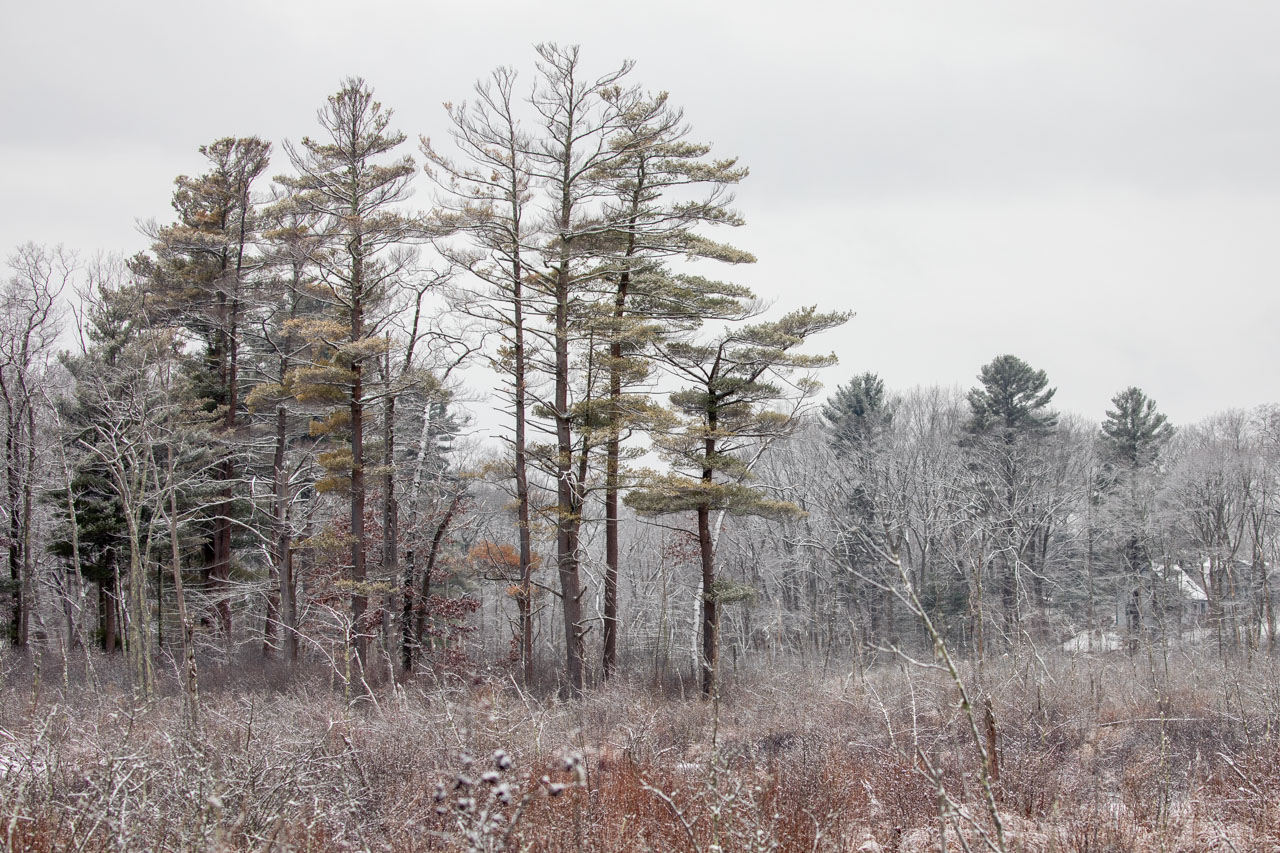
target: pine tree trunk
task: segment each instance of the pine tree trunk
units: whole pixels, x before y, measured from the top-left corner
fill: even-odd
[[[554,412],[557,443],[556,471],[557,479],[557,513],[556,520],[557,564],[562,601],[566,649],[566,671],[567,689],[570,695],[578,695],[584,686],[582,633],[582,592],[579,571],[577,526],[579,522],[573,466],[573,453],[569,404],[570,363],[569,358],[569,288],[568,253],[566,248],[562,254],[560,267],[556,275]]]
[[[606,447],[605,494],[605,564],[603,615],[603,675],[607,680],[615,672],[617,659],[619,548],[619,516],[621,401],[622,384],[621,377],[622,342],[621,335],[630,276],[629,271],[624,271],[620,279],[615,299],[612,339],[610,343],[609,384],[609,403],[610,429]]]
[[[715,694],[718,663],[718,606],[715,595],[715,574],[713,546],[710,521],[710,507],[700,506],[697,511],[698,536],[701,560],[702,590],[702,647],[701,662],[702,678],[701,689],[705,698]]]
[[[217,629],[224,642],[231,643],[232,617],[228,594],[230,575],[232,543],[231,515],[232,487],[231,482],[235,475],[234,464],[229,454],[217,467],[217,479],[223,484],[219,493],[220,501],[214,508],[210,563],[206,575],[209,590],[214,597],[214,612]],[[226,292],[220,288],[217,292],[217,313],[219,320],[214,356],[224,404],[230,403],[233,371],[230,338],[230,310]],[[224,437],[229,441],[233,440],[235,421],[235,409],[228,404],[223,422]],[[220,280],[228,274],[229,259],[223,251]]]
[[[298,645],[293,553],[289,515],[289,491],[288,472],[286,468],[287,428],[287,408],[281,404],[276,411],[276,441],[273,459],[275,537],[276,541],[275,556],[279,586],[280,618],[285,662],[291,665],[296,664],[298,656]]]
[[[528,461],[526,443],[526,370],[520,298],[517,291],[516,311],[515,354],[516,385],[515,394],[515,479],[517,498],[520,584],[519,605],[519,618],[522,679],[527,686],[533,682],[535,671],[532,640],[533,634],[532,620],[533,570],[532,539],[528,477]]]
[[[557,430],[560,440],[558,472],[557,553],[558,573],[561,593],[566,647],[566,674],[568,691],[573,695],[580,693],[584,685],[581,625],[582,618],[581,589],[578,561],[578,535],[574,517],[577,512],[574,497],[574,488],[571,482],[572,468],[565,464],[571,459],[572,449],[569,442],[568,416],[557,415]]]
[[[702,692],[704,697],[712,697],[717,693],[719,623],[715,584],[715,543],[710,520],[711,506],[704,504],[697,508],[697,521],[702,581]],[[713,482],[715,472],[710,463],[715,457],[717,450],[715,434],[718,422],[717,413],[713,410],[708,412],[708,435],[704,440],[705,466],[701,473],[701,480],[708,488]]]
[[[117,619],[118,607],[116,591],[118,587],[115,581],[117,574],[114,564],[106,577],[98,583],[98,598],[99,620],[101,636],[101,645],[104,652],[108,654],[114,653],[118,647],[118,623]]]
[[[352,382],[350,405],[350,440],[352,456],[350,495],[350,533],[352,540],[351,554],[353,590],[351,598],[351,620],[352,640],[362,672],[367,665],[368,639],[364,624],[367,605],[366,578],[366,540],[364,524],[366,497],[363,438],[364,426],[364,410],[363,365],[358,355],[351,366]],[[352,294],[350,340],[354,343],[360,341],[363,335],[363,260],[359,236],[352,241]]]

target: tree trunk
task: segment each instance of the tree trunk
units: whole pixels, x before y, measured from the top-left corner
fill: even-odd
[[[117,574],[114,564],[115,558],[111,557],[112,567],[106,578],[98,583],[98,601],[99,621],[101,637],[101,647],[106,654],[113,654],[118,648],[118,623],[117,618],[118,610],[116,578]]]
[[[712,697],[718,688],[716,682],[718,671],[718,633],[719,629],[718,612],[715,590],[714,546],[712,540],[709,506],[700,506],[697,511],[698,537],[700,549],[702,582],[702,645],[701,664],[702,676],[701,687],[704,697]]]
[[[71,556],[71,586],[64,599],[64,605],[67,624],[66,646],[71,649],[81,640],[80,631],[84,622],[83,609],[85,589],[80,550],[79,533],[79,523],[72,482],[73,478],[71,470],[66,458],[65,447],[59,446],[59,455],[63,472]]]
[[[704,697],[709,698],[717,695],[719,629],[718,608],[715,587],[715,540],[710,521],[711,506],[704,504],[697,508],[697,521],[702,580],[702,691]],[[701,481],[708,487],[713,483],[714,471],[711,465],[717,451],[716,431],[718,424],[717,412],[713,409],[707,412],[707,423],[708,433],[704,440],[705,463],[701,473]]]
[[[562,254],[560,267],[556,275],[554,413],[557,443],[556,471],[557,477],[557,509],[556,522],[557,564],[562,603],[566,649],[566,686],[570,695],[580,694],[584,684],[583,665],[581,584],[578,561],[578,540],[579,508],[577,504],[573,465],[573,453],[569,404],[570,363],[569,358],[569,289],[568,253],[566,248]]]
[[[622,367],[621,362],[623,350],[621,338],[630,274],[625,270],[619,280],[613,315],[615,326],[611,331],[609,374],[609,434],[606,447],[605,486],[605,559],[603,631],[603,677],[607,679],[615,672],[617,657],[619,550],[619,504],[620,468]],[[634,235],[629,239],[634,246]]]
[[[402,599],[401,626],[401,667],[402,675],[409,675],[414,671],[414,650],[416,646],[414,634],[414,614],[415,610],[414,591],[415,573],[414,550],[408,549],[405,556],[406,561],[401,589]]]
[[[366,495],[364,464],[363,433],[364,429],[363,366],[360,358],[356,356],[351,367],[352,383],[350,406],[350,437],[352,456],[350,496],[350,534],[352,538],[351,554],[353,590],[351,598],[351,620],[352,640],[362,672],[367,665],[368,639],[364,624],[367,605],[366,577],[366,540],[364,522]],[[353,296],[351,310],[350,339],[353,343],[360,341],[363,334],[363,313],[362,294],[363,270],[360,237],[355,237],[352,246],[352,286]]]
[[[229,596],[232,550],[232,481],[235,476],[235,466],[228,449],[228,456],[222,460],[217,469],[218,480],[223,484],[220,493],[220,501],[214,508],[211,561],[206,575],[211,593],[215,596],[214,610],[217,629],[223,640],[229,645],[232,637],[232,616]],[[217,296],[220,325],[216,350],[219,378],[222,384],[223,403],[227,405],[223,423],[224,435],[228,442],[233,442],[236,419],[232,389],[234,372],[230,329],[232,324],[227,295],[220,287]],[[221,277],[227,276],[228,260],[223,252]]]
[[[147,588],[147,576],[144,565],[141,534],[136,507],[125,506],[128,533],[129,563],[126,587],[126,655],[134,690],[140,698],[150,698],[154,690],[151,659],[152,649],[148,615]]]
[[[434,569],[445,534],[462,499],[462,494],[453,497],[441,521],[433,535],[428,554],[427,561],[423,574],[420,597],[417,609],[414,631],[417,648],[422,649],[425,635],[427,612]]]
[[[217,630],[225,642],[230,643],[232,636],[232,613],[229,593],[231,572],[232,530],[230,515],[232,508],[232,488],[229,481],[235,476],[234,463],[228,458],[218,467],[219,479],[225,483],[220,493],[221,500],[215,509],[213,540],[213,559],[209,575],[213,592],[216,597],[215,608]]]
[[[285,466],[287,411],[285,405],[277,406],[276,419],[276,445],[273,460],[274,498],[274,515],[276,542],[275,555],[279,586],[280,617],[285,661],[291,665],[298,661],[298,645],[293,553],[290,525],[288,472]]]
[[[387,387],[384,408],[383,441],[383,538],[382,571],[386,583],[394,584],[399,575],[399,512],[398,500],[395,489],[394,463],[395,459],[395,395],[391,386],[390,339],[388,335],[384,366]],[[390,645],[390,638],[385,641]]]
[[[9,523],[7,534],[8,544],[7,548],[12,606],[9,627],[9,643],[16,648],[25,648],[27,644],[27,609],[24,595],[26,583],[23,571],[24,559],[22,544],[24,540],[21,494],[21,419],[19,413],[11,411],[7,426],[5,445],[6,495]],[[16,404],[9,401],[10,408]]]
[[[519,255],[513,261],[513,306],[514,370],[515,374],[514,403],[515,428],[514,437],[514,472],[517,502],[520,581],[519,610],[521,672],[524,685],[532,684],[535,673],[532,643],[532,577],[533,565],[527,449],[526,445],[527,371],[523,321],[523,296]]]
[[[186,607],[181,567],[181,557],[178,526],[178,510],[173,453],[170,447],[168,454],[169,521],[170,526],[171,568],[180,627],[184,677],[184,692],[189,722],[194,729],[199,723],[199,699],[197,667],[194,649],[193,627],[189,619]]]

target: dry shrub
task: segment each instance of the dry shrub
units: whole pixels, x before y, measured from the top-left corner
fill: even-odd
[[[430,850],[811,851],[938,849],[938,782],[973,822],[949,820],[950,848],[958,829],[977,844],[977,826],[991,831],[977,796],[978,749],[959,710],[954,686],[936,672],[883,667],[860,679],[823,679],[779,668],[732,683],[718,706],[623,679],[570,703],[532,697],[503,682],[392,685],[348,703],[320,677],[297,676],[285,687],[214,686],[205,695],[198,732],[186,727],[180,698],[172,689],[149,703],[135,703],[103,661],[97,687],[43,688],[38,698],[16,667],[9,670],[0,700],[0,845],[9,850],[426,851]],[[1280,841],[1280,744],[1275,693],[1244,677],[1229,685],[1204,661],[1187,657],[1160,671],[1123,656],[990,663],[981,674],[969,673],[974,695],[990,697],[998,743],[998,802],[1013,847],[1075,851],[1270,849]],[[486,782],[487,764],[500,751],[511,765]]]

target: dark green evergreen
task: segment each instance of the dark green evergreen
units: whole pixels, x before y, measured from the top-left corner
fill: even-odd
[[[1038,473],[1044,463],[1045,444],[1042,440],[1057,426],[1057,414],[1047,408],[1057,389],[1049,388],[1047,375],[1014,355],[1003,354],[982,367],[978,377],[981,383],[970,390],[967,397],[971,412],[965,444],[973,477],[972,508],[985,530],[978,540],[981,544],[980,564],[996,576],[1006,640],[1011,640],[1020,629],[1022,588],[1026,579],[1030,579],[1035,605],[1042,610],[1048,602],[1044,572],[1053,514],[1040,505]],[[974,588],[975,646],[982,655],[981,594]]]
[[[1111,486],[1109,498],[1114,514],[1120,560],[1124,575],[1123,583],[1131,584],[1146,573],[1152,561],[1147,532],[1152,502],[1148,475],[1174,432],[1165,415],[1157,410],[1156,403],[1137,387],[1131,386],[1116,394],[1101,426],[1101,444]],[[1143,618],[1136,602],[1129,613],[1130,627],[1137,627]]]
[[[893,414],[886,402],[883,380],[874,372],[867,372],[854,377],[847,383],[838,387],[823,407],[821,412],[829,430],[832,444],[837,451],[863,448],[892,424]]]
[[[969,431],[976,434],[995,434],[1010,443],[1020,435],[1048,432],[1056,424],[1057,414],[1045,410],[1057,389],[1047,388],[1048,380],[1045,371],[1035,369],[1018,357],[1006,354],[998,356],[982,368],[978,377],[982,385],[969,391],[968,399],[972,412]]]
[[[1114,395],[1111,402],[1115,408],[1106,411],[1106,420],[1101,424],[1102,442],[1108,461],[1135,469],[1145,467],[1154,463],[1174,432],[1165,415],[1158,411],[1156,401],[1148,397],[1138,388],[1132,386]]]
[[[884,566],[878,547],[872,544],[880,538],[877,521],[876,498],[867,485],[881,463],[880,452],[886,434],[892,427],[893,413],[886,399],[884,381],[871,371],[856,376],[836,389],[821,411],[841,477],[846,516],[844,523],[856,534],[842,538],[837,551],[848,572],[840,590],[847,606],[867,615],[867,639],[874,644],[893,639],[893,597],[889,589],[892,579],[881,577]]]

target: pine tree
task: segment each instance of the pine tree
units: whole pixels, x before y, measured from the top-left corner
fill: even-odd
[[[669,105],[666,92],[642,99],[618,89],[606,95],[620,104],[620,128],[609,144],[624,155],[604,163],[595,177],[611,194],[601,218],[612,227],[607,237],[613,244],[605,258],[605,281],[613,287],[602,306],[603,337],[607,342],[607,390],[601,414],[605,420],[605,560],[603,630],[603,672],[607,679],[616,667],[618,627],[619,499],[624,480],[621,466],[623,433],[642,425],[650,408],[646,394],[624,395],[624,389],[643,383],[649,373],[644,351],[648,342],[681,328],[689,328],[714,317],[732,315],[745,290],[698,277],[668,275],[662,261],[673,256],[746,264],[756,260],[750,254],[705,237],[695,229],[703,225],[741,226],[743,220],[730,208],[733,198],[729,189],[748,175],[733,159],[709,160],[710,145],[690,142],[682,111]],[[701,195],[689,201],[691,191]]]
[[[530,289],[527,279],[532,273],[533,246],[537,229],[529,208],[532,184],[529,136],[520,128],[514,92],[516,73],[501,67],[475,86],[476,101],[447,107],[461,159],[444,156],[424,137],[421,144],[429,174],[445,191],[432,218],[441,239],[436,243],[443,255],[482,284],[480,288],[463,286],[453,300],[458,310],[478,318],[502,342],[491,364],[500,374],[510,377],[504,394],[509,398],[513,423],[511,476],[514,484],[519,565],[519,647],[521,679],[528,685],[534,677],[532,598],[534,564],[529,470],[530,358]],[[469,241],[460,246],[444,238],[464,234]]]
[[[1111,401],[1115,408],[1107,410],[1100,433],[1103,456],[1112,477],[1111,504],[1118,513],[1121,559],[1126,577],[1130,579],[1140,577],[1150,564],[1147,529],[1153,495],[1150,475],[1161,453],[1175,432],[1165,416],[1158,411],[1156,402],[1139,389],[1131,386],[1117,393]]]
[[[244,407],[241,367],[249,273],[259,264],[251,249],[258,233],[252,187],[269,166],[270,144],[256,137],[234,138],[227,137],[199,149],[211,169],[194,179],[185,175],[176,178],[172,204],[179,221],[153,231],[153,258],[142,256],[132,262],[133,272],[146,281],[153,321],[180,329],[200,343],[199,352],[187,362],[186,373],[211,425],[217,424],[223,457],[219,468],[220,500],[211,510],[204,584],[217,592],[214,606],[218,628],[225,640],[231,638],[232,620],[229,586],[232,569],[233,523],[237,514],[244,514],[233,502],[242,447],[237,433]]]
[[[412,157],[385,160],[405,139],[404,134],[388,130],[393,111],[383,108],[363,79],[349,78],[316,114],[325,137],[318,140],[304,137],[299,146],[286,143],[286,151],[298,175],[279,179],[292,193],[287,203],[299,212],[314,217],[314,232],[318,245],[311,258],[318,273],[312,294],[327,304],[328,317],[302,320],[293,325],[300,337],[318,347],[314,363],[294,368],[290,377],[299,401],[329,406],[329,414],[315,430],[345,442],[320,458],[330,474],[318,485],[347,492],[349,499],[352,644],[362,664],[367,660],[369,629],[365,615],[368,601],[365,514],[367,490],[365,445],[367,408],[376,400],[371,388],[377,361],[383,357],[387,344],[384,332],[387,304],[413,259],[404,246],[420,236],[420,224],[397,208],[409,195],[408,185],[416,169]]]
[[[600,192],[599,174],[624,156],[609,143],[622,126],[623,114],[637,95],[619,87],[634,65],[629,61],[595,79],[584,78],[577,48],[544,43],[537,47],[539,81],[531,100],[542,133],[528,149],[531,180],[543,190],[548,203],[548,224],[536,248],[541,266],[532,278],[542,310],[551,321],[546,336],[549,358],[543,363],[551,383],[551,396],[541,400],[541,408],[550,418],[553,443],[541,456],[542,464],[556,484],[556,561],[565,631],[567,689],[573,694],[581,691],[584,681],[584,636],[581,534],[589,488],[587,478],[590,456],[603,437],[593,410],[599,395],[598,378],[600,366],[591,349],[596,329],[581,322],[584,305],[589,305],[600,280],[599,240],[610,228],[594,205]],[[585,350],[585,358],[575,364],[575,353]]]
[[[275,200],[264,217],[262,233],[262,274],[256,279],[257,322],[247,343],[256,357],[250,362],[254,368],[246,401],[250,421],[258,430],[271,434],[269,472],[271,491],[270,572],[273,582],[268,598],[263,652],[270,657],[278,644],[287,663],[296,663],[299,651],[297,591],[298,564],[295,558],[298,484],[294,472],[307,464],[311,442],[306,426],[297,426],[302,414],[295,398],[294,370],[311,364],[324,345],[310,342],[299,332],[298,325],[321,317],[326,306],[310,288],[314,283],[313,256],[322,244],[316,233],[319,217],[288,205],[277,188]],[[263,459],[254,459],[255,473],[268,465]]]
[[[1103,446],[1108,457],[1116,463],[1135,469],[1153,464],[1173,434],[1173,427],[1169,424],[1166,416],[1158,411],[1156,401],[1149,398],[1140,389],[1132,386],[1114,395],[1111,402],[1115,408],[1106,411],[1106,418],[1101,427]]]
[[[729,328],[708,344],[669,340],[658,346],[664,365],[677,377],[692,384],[671,395],[671,404],[681,426],[654,436],[654,442],[675,470],[664,476],[653,476],[627,496],[627,503],[643,514],[658,515],[692,511],[696,517],[702,584],[702,691],[709,697],[716,691],[718,653],[719,611],[723,590],[718,581],[715,556],[718,523],[713,525],[712,513],[777,517],[798,514],[795,503],[774,499],[747,482],[752,462],[743,456],[754,448],[757,455],[768,442],[789,432],[799,422],[795,415],[770,407],[798,394],[803,397],[816,391],[816,382],[789,376],[797,370],[810,370],[834,364],[834,356],[806,355],[796,350],[814,335],[843,324],[851,315],[844,313],[818,313],[814,307],[788,313],[779,320]],[[743,305],[744,319],[753,307]]]
[[[492,363],[507,376],[514,422],[513,467],[521,556],[521,646],[531,647],[530,601],[532,554],[528,465],[539,463],[558,485],[554,519],[566,621],[567,671],[580,673],[579,532],[594,480],[589,473],[603,447],[605,516],[604,667],[610,673],[616,660],[618,544],[617,500],[622,484],[622,437],[639,427],[653,407],[645,394],[628,391],[648,374],[643,348],[666,328],[688,328],[719,311],[732,313],[733,299],[746,291],[698,277],[670,275],[661,264],[670,256],[748,262],[752,256],[697,234],[699,224],[739,225],[727,188],[746,175],[732,160],[709,160],[707,146],[688,142],[682,117],[662,95],[647,97],[621,84],[630,62],[596,79],[583,79],[577,49],[542,44],[529,130],[519,121],[514,72],[504,67],[476,86],[474,102],[448,107],[461,158],[445,157],[424,140],[423,148],[437,182],[447,191],[437,221],[442,231],[466,234],[468,244],[443,243],[445,253],[487,286],[467,291],[463,309],[482,319],[503,342]],[[542,428],[538,416],[550,418],[555,447],[544,447],[529,439],[529,430]],[[532,657],[522,650],[522,671],[531,678]],[[536,204],[551,213],[542,219],[530,215]],[[570,690],[581,678],[570,675]]]
[[[837,388],[822,409],[822,415],[828,426],[833,446],[838,450],[857,450],[875,439],[878,433],[891,426],[893,415],[886,401],[883,379],[873,372],[866,372],[855,377],[845,384]]]
[[[1057,390],[1052,388],[1046,389],[1048,381],[1045,371],[1032,369],[1026,362],[1014,356],[1005,354],[997,357],[982,368],[978,377],[982,385],[971,390],[968,397],[972,413],[969,429],[976,434],[992,433],[1010,444],[1020,436],[1045,433],[1056,424],[1056,414],[1045,410]]]
[[[975,480],[975,505],[987,530],[977,540],[986,544],[980,560],[997,572],[1005,632],[1011,636],[1021,619],[1019,594],[1022,566],[1026,566],[1033,580],[1037,605],[1044,605],[1042,544],[1048,540],[1043,518],[1030,494],[1036,488],[1035,464],[1041,448],[1038,441],[1048,435],[1057,423],[1057,415],[1046,408],[1055,394],[1044,371],[1035,369],[1021,359],[1006,353],[983,366],[978,377],[981,383],[967,394],[971,412],[966,443]]]
[[[868,481],[875,479],[882,465],[881,454],[886,451],[884,444],[893,423],[893,413],[886,399],[883,380],[875,373],[865,372],[838,387],[821,410],[827,429],[828,439],[843,476],[847,479],[844,489],[846,522],[857,533],[842,538],[841,555],[853,576],[848,589],[850,600],[865,600],[870,611],[870,629],[873,636],[886,637],[892,624],[893,600],[889,582],[865,584],[864,579],[873,577],[883,565],[878,549],[868,544],[877,538],[876,498],[871,493]]]

